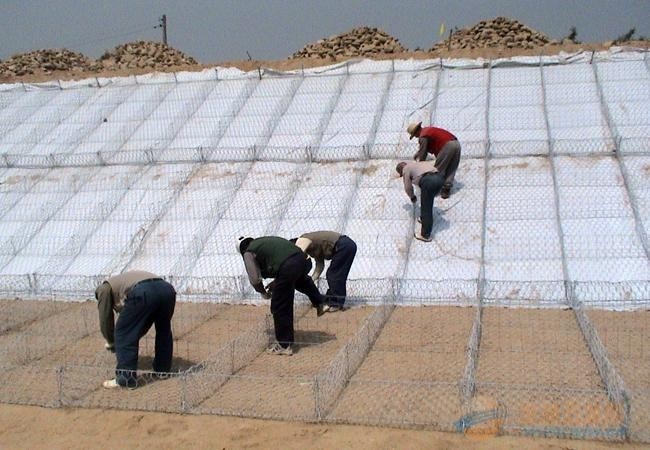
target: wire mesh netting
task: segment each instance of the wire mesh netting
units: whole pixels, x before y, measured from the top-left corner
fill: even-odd
[[[354,61],[323,68],[282,73],[267,70],[245,73],[233,69],[0,87],[0,297],[19,299],[0,302],[0,368],[7,382],[0,389],[0,401],[51,406],[101,407],[430,428],[450,431],[519,434],[649,442],[648,346],[650,190],[650,64],[647,52],[628,51],[562,56],[490,61]],[[301,296],[296,314],[297,350],[290,359],[264,354],[274,335],[268,309],[250,286],[235,244],[237,236],[276,235],[291,238],[324,228],[351,236],[359,248],[346,286],[351,310],[318,318]],[[140,341],[140,386],[134,391],[103,391],[100,381],[113,376],[114,356],[103,349],[93,302],[86,302],[104,277],[132,269],[145,269],[165,277],[175,286],[180,301],[174,319],[175,364],[171,374],[152,373],[153,330]],[[413,240],[420,208],[412,206],[394,169],[397,161],[411,159],[418,146],[405,132],[408,123],[421,121],[452,130],[462,144],[462,158],[450,199],[435,199],[432,243]]]
[[[573,309],[513,308],[509,305],[475,306],[396,306],[391,303],[355,307],[343,313],[327,314],[319,319],[304,301],[296,311],[296,343],[292,357],[280,357],[263,352],[272,340],[273,328],[266,306],[201,303],[179,303],[173,322],[175,352],[172,373],[152,373],[154,330],[140,341],[139,386],[134,390],[105,390],[100,381],[114,376],[114,355],[104,349],[100,334],[83,322],[96,314],[94,302],[77,303],[44,319],[41,311],[63,302],[45,302],[40,310],[22,307],[27,301],[3,301],[3,314],[23,315],[24,320],[0,335],[3,350],[0,365],[4,381],[0,393],[1,402],[50,406],[96,407],[201,414],[218,414],[264,418],[422,428],[471,433],[501,433],[590,439],[647,441],[649,428],[647,372],[649,368],[647,346],[650,315],[645,311],[583,310],[583,319],[594,333],[584,333]],[[477,326],[480,331],[475,353],[470,349]]]

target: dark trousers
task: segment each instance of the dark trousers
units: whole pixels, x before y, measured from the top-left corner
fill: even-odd
[[[444,180],[443,175],[436,173],[427,173],[420,180],[419,185],[421,193],[421,211],[420,215],[421,221],[421,235],[424,237],[429,237],[431,233],[433,224],[433,204],[434,198],[441,190]]]
[[[324,298],[308,274],[311,265],[303,253],[299,252],[286,259],[279,268],[274,284],[271,300],[271,313],[273,317],[276,340],[281,346],[286,347],[294,343],[294,329],[293,316],[295,290],[307,295],[314,307],[324,303]]]
[[[453,140],[446,143],[442,148],[435,161],[434,165],[443,176],[444,178],[444,186],[450,190],[453,185],[455,174],[459,165],[461,153],[461,148],[460,144],[457,140]]]
[[[326,278],[328,283],[328,289],[326,295],[328,304],[335,306],[343,306],[345,302],[347,293],[346,290],[347,278],[356,254],[357,248],[356,244],[349,236],[342,235],[337,241],[334,248],[332,259],[326,274]]]
[[[171,321],[174,311],[176,299],[176,293],[172,285],[161,279],[140,281],[130,291],[124,303],[124,307],[117,320],[115,330],[115,347],[117,362],[116,378],[118,383],[123,386],[136,387],[136,374],[138,362],[139,341],[147,332],[155,324],[155,354],[153,362],[153,370],[159,372],[167,372],[171,370],[173,351],[173,339],[171,327]]]

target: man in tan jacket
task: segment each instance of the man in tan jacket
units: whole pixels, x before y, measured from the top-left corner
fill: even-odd
[[[330,312],[343,310],[347,292],[347,279],[357,251],[356,243],[349,237],[333,231],[317,231],[303,234],[298,238],[292,240],[303,252],[314,259],[316,264],[312,277],[316,283],[324,268],[324,260],[332,260],[325,275],[329,286],[326,293],[327,305],[324,310]]]
[[[100,329],[106,341],[105,349],[115,352],[117,361],[116,378],[104,381],[103,386],[107,388],[127,387],[132,388],[137,387],[137,373],[139,341],[154,324],[156,332],[155,341],[155,354],[153,362],[153,371],[166,373],[171,370],[173,351],[173,339],[171,327],[171,321],[174,311],[176,299],[176,293],[172,285],[150,272],[136,270],[125,272],[107,279],[96,288],[95,297],[98,302]],[[114,318],[114,311],[119,314],[116,324]]]
[[[421,230],[414,233],[414,237],[421,241],[428,242],[432,241],[431,233],[433,226],[433,207],[434,197],[440,193],[444,181],[443,177],[431,161],[414,161],[410,162],[401,162],[396,166],[396,170],[399,176],[403,178],[404,189],[413,204],[417,201],[417,197],[414,191],[414,186],[419,186],[421,195],[420,208],[420,214]]]

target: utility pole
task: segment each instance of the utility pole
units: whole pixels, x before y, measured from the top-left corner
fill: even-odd
[[[163,42],[166,46],[167,44],[167,23],[166,14],[163,14],[161,18],[160,17],[159,27],[161,27],[163,32]]]

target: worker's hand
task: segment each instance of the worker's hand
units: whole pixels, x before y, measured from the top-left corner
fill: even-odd
[[[272,296],[270,292],[268,291],[263,292],[265,293],[261,293],[261,295],[264,299],[268,300],[271,299]]]
[[[410,199],[412,203],[415,203],[417,200],[417,198],[414,194]]]
[[[110,343],[106,342],[104,346],[106,350],[107,350],[114,353],[115,352],[115,348],[114,343]]]

